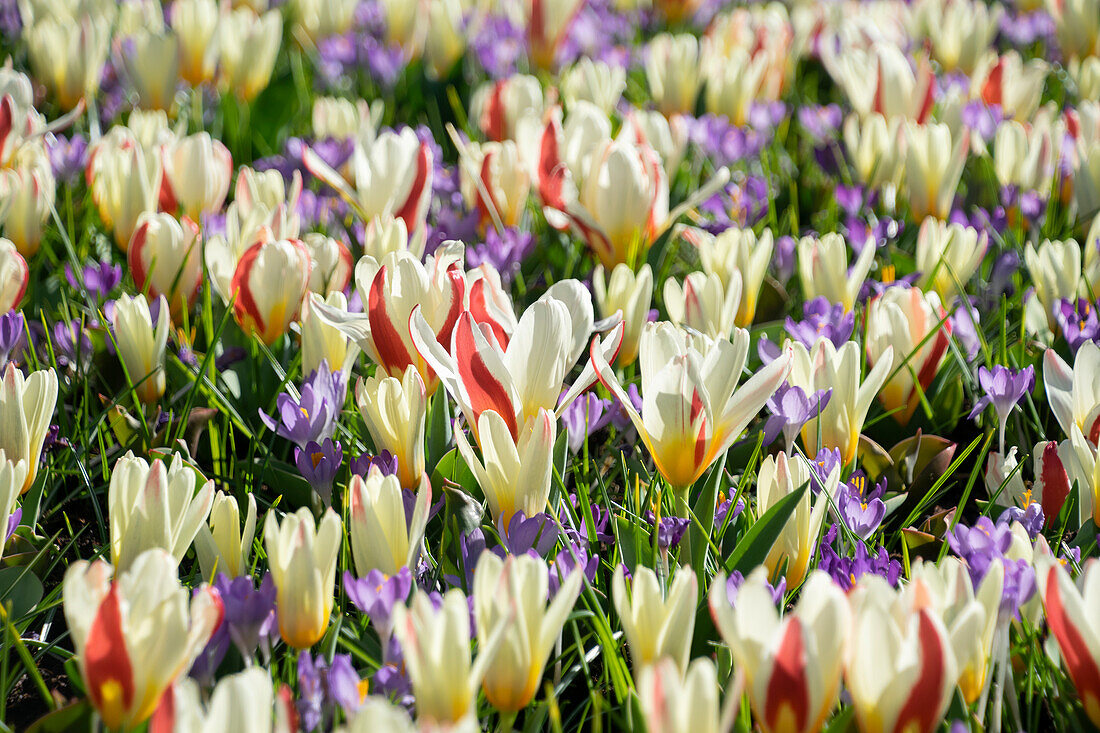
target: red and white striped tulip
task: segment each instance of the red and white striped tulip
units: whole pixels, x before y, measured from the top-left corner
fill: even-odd
[[[461,146],[459,167],[461,192],[469,207],[479,212],[479,226],[483,229],[491,224],[496,226],[513,227],[518,225],[525,210],[531,183],[531,178],[517,144],[509,139],[503,142],[471,143]]]
[[[641,670],[637,678],[638,694],[645,720],[646,729],[654,733],[719,733],[725,729],[720,718],[718,681],[714,664],[709,658],[701,657],[694,660],[686,673],[682,673],[671,660],[664,659]]]
[[[1091,341],[1087,341],[1077,350],[1072,368],[1052,349],[1045,350],[1043,361],[1043,375],[1045,390],[1050,407],[1059,425],[1068,438],[1071,434],[1075,425],[1092,444],[1100,444],[1100,381],[1097,377],[1100,373],[1100,346]]]
[[[259,241],[244,252],[234,271],[231,284],[235,319],[245,333],[255,332],[265,344],[271,344],[285,333],[291,322],[296,320],[308,289],[311,266],[310,256],[303,243],[298,240]]]
[[[516,139],[518,126],[523,119],[542,119],[544,111],[544,100],[542,86],[535,76],[515,74],[509,77],[484,84],[474,93],[471,105],[471,118],[488,140],[499,142]]]
[[[136,728],[149,718],[172,683],[186,673],[223,619],[223,605],[216,590],[204,585],[194,594],[178,582],[175,558],[162,549],[152,549],[139,556],[128,571],[117,572],[101,559],[92,563],[80,559],[69,566],[63,582],[64,611],[84,685],[90,699],[108,729]]]
[[[922,123],[927,120],[933,108],[936,76],[926,58],[919,59],[916,69],[900,46],[884,38],[874,42],[868,50],[845,44],[821,43],[822,61],[832,77],[845,92],[855,111],[863,118],[875,112],[888,119],[900,118]]]
[[[564,39],[573,19],[584,5],[583,0],[522,0],[521,9],[525,16],[531,58],[537,67],[548,70],[553,67],[558,49]]]
[[[15,309],[19,304],[28,287],[29,271],[27,263],[14,244],[9,240],[0,238],[0,316]]]
[[[185,217],[181,221],[166,213],[145,212],[140,216],[128,248],[127,257],[130,271],[139,290],[154,298],[164,295],[171,308],[173,319],[177,320],[194,304],[203,280],[200,231],[196,223]]]
[[[308,290],[323,297],[333,293],[342,293],[351,281],[353,269],[352,255],[346,244],[339,240],[314,232],[305,234],[302,241],[310,255],[311,261],[311,272]]]
[[[1024,62],[1018,51],[1010,50],[999,57],[992,53],[979,65],[979,69],[972,75],[970,88],[979,90],[980,97],[988,105],[999,105],[1007,117],[1017,121],[1032,121],[1039,107],[1047,77],[1050,72],[1049,64],[1041,58],[1034,58]],[[1096,98],[1082,95],[1082,99]]]
[[[31,161],[16,168],[8,168],[0,171],[0,197],[7,202],[2,214],[2,225],[4,237],[13,243],[22,255],[30,257],[38,252],[55,198],[55,182],[48,160],[43,153],[34,155]]]
[[[884,361],[891,363],[887,380],[879,393],[879,400],[899,424],[907,425],[921,400],[918,390],[927,391],[945,358],[951,331],[951,327],[939,298],[935,293],[923,293],[919,288],[898,286],[889,288],[869,303],[867,309],[866,351],[869,365],[873,367]]]
[[[846,596],[827,574],[815,570],[802,587],[798,603],[793,611],[782,616],[777,611],[765,569],[759,567],[744,582],[738,591],[735,605],[730,605],[725,574],[721,572],[710,586],[709,605],[716,625],[724,641],[729,645],[736,663],[745,673],[748,693],[757,724],[767,733],[814,733],[820,731],[838,699],[851,611]]]

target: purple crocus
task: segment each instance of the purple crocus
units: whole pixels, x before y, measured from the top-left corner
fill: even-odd
[[[25,341],[25,317],[20,313],[15,311],[0,315],[0,369],[5,368],[8,362],[15,360],[21,351]]]
[[[843,465],[842,458],[839,449],[822,448],[810,464],[812,471],[810,484],[811,490],[815,495],[822,490],[830,475],[836,467]]]
[[[87,142],[84,137],[75,133],[71,138],[61,135],[46,135],[47,151],[53,174],[57,181],[72,184],[83,173],[87,157]]]
[[[349,717],[360,707],[360,678],[353,668],[349,654],[335,654],[331,662],[326,662],[322,656],[312,657],[307,650],[301,650],[298,660],[298,679],[300,695],[297,704],[303,730],[313,730],[332,721],[337,706]]]
[[[867,540],[878,528],[885,517],[886,507],[880,496],[886,487],[884,483],[871,492],[866,491],[866,478],[861,474],[856,476],[842,487],[837,498],[837,508],[841,518],[849,529],[862,540]]]
[[[551,599],[555,596],[563,581],[573,572],[579,569],[590,584],[594,582],[599,563],[599,558],[595,553],[590,553],[583,543],[568,541],[552,562],[550,567],[549,580],[549,595]]]
[[[367,477],[372,467],[380,470],[383,475],[396,475],[398,470],[398,462],[397,457],[385,450],[375,455],[364,453],[350,461],[351,474]]]
[[[955,307],[949,317],[949,322],[951,326],[951,333],[959,342],[967,359],[974,360],[981,348],[981,340],[978,327],[980,320],[979,311],[967,301],[962,299],[957,299]]]
[[[272,418],[262,411],[258,411],[262,422],[281,437],[291,441],[304,448],[310,443],[321,441],[332,436],[335,426],[336,408],[331,398],[324,395],[311,384],[307,383],[302,389],[300,398],[296,399],[287,393],[279,394],[276,400],[278,419]]]
[[[1097,308],[1090,302],[1083,298],[1075,301],[1068,299],[1059,300],[1054,312],[1055,319],[1065,339],[1074,353],[1087,341],[1094,340],[1100,335],[1100,320],[1097,315]]]
[[[122,278],[122,271],[121,267],[110,262],[103,262],[82,267],[80,278],[76,276],[70,264],[66,264],[65,269],[66,280],[74,290],[84,290],[97,299],[102,299],[108,296],[119,284]]]
[[[519,555],[527,554],[544,558],[556,544],[559,534],[557,526],[552,516],[546,513],[539,513],[527,518],[522,511],[516,511],[511,517],[505,530],[501,534],[502,547],[497,547],[492,550],[502,558],[507,554]]]
[[[785,322],[785,329],[792,338],[802,343],[808,350],[821,338],[829,339],[838,348],[849,340],[854,329],[854,312],[845,312],[843,304],[831,304],[826,297],[820,296],[809,301],[803,305],[803,321],[797,322],[788,316]]]
[[[507,288],[520,269],[522,262],[534,251],[535,240],[533,234],[513,227],[507,227],[499,233],[494,227],[489,227],[483,243],[467,248],[466,253],[467,267],[473,268],[484,263],[492,265],[500,274],[502,284]]]
[[[853,557],[838,554],[831,546],[838,534],[838,528],[834,524],[826,534],[819,546],[820,557],[819,568],[828,573],[835,583],[845,591],[851,590],[863,575],[877,575],[883,578],[892,586],[897,586],[901,575],[902,568],[900,562],[890,558],[885,548],[879,545],[873,554],[863,542],[855,543],[855,553]]]
[[[300,473],[308,481],[315,492],[320,496],[326,507],[331,505],[332,483],[342,464],[343,454],[341,444],[327,437],[320,443],[313,441],[308,442],[304,448],[295,448],[295,463]]]
[[[832,390],[820,390],[807,394],[802,388],[783,383],[766,403],[771,414],[764,426],[764,443],[770,445],[782,432],[788,453],[793,451],[795,438],[807,422],[816,418],[828,403]]]
[[[1024,395],[1031,392],[1034,386],[1034,367],[1030,365],[1019,371],[1002,365],[994,365],[992,370],[983,366],[978,368],[978,380],[984,394],[975,405],[968,417],[975,419],[987,406],[992,405],[998,417],[1000,440],[1000,451],[1003,456],[1005,448],[1004,435],[1009,414]]]
[[[1026,508],[1015,506],[1007,507],[998,518],[998,523],[1010,525],[1014,522],[1019,522],[1024,528],[1032,540],[1036,539],[1042,530],[1045,523],[1045,516],[1041,504],[1032,501]]]
[[[248,576],[231,578],[220,572],[213,583],[220,594],[224,609],[224,621],[228,628],[229,637],[245,659],[251,660],[257,648],[263,644],[264,657],[268,655],[270,641],[278,636],[275,607],[276,590],[270,573],[266,573],[258,588],[254,587],[252,578]]]
[[[57,321],[51,329],[54,352],[59,366],[63,368],[70,368],[77,372],[85,372],[90,364],[94,348],[87,331],[80,320]]]
[[[8,518],[3,543],[0,543],[0,551],[14,533],[21,521],[22,515],[22,509],[17,507]]]
[[[208,687],[212,685],[216,673],[227,653],[230,641],[229,626],[224,616],[200,653],[196,657],[189,671],[189,676],[196,680],[201,686]],[[196,589],[194,595],[200,594],[201,590]]]
[[[402,567],[396,574],[389,576],[377,569],[371,570],[363,579],[357,579],[347,570],[343,576],[344,588],[349,598],[360,611],[367,614],[381,639],[388,639],[393,629],[393,611],[397,605],[406,601],[412,586],[412,573],[407,567]]]
[[[734,570],[727,579],[726,586],[726,595],[731,606],[736,606],[737,599],[741,586],[745,583],[745,578],[740,571]],[[784,599],[786,591],[786,577],[780,579],[774,586],[770,583],[765,583],[771,594],[772,598],[774,604],[778,605],[782,603]]]
[[[585,439],[604,427],[611,421],[611,413],[608,408],[612,405],[611,401],[602,399],[593,392],[587,392],[573,402],[562,412],[561,419],[567,433],[567,444],[572,453],[577,453],[583,444]]]

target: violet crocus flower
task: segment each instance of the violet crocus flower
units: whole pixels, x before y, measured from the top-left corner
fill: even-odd
[[[568,541],[563,548],[557,554],[550,566],[549,581],[549,598],[553,598],[559,589],[563,580],[569,577],[572,572],[579,569],[590,584],[594,582],[599,563],[599,557],[587,549],[583,543]]]
[[[745,507],[745,499],[739,498],[735,505],[731,500],[720,497],[720,501],[716,508],[714,516],[714,528],[718,529],[725,523],[728,515],[730,523],[741,514]]]
[[[814,495],[821,491],[833,470],[838,466],[844,466],[839,449],[822,448],[810,464],[812,471],[810,478],[810,484],[811,490]]]
[[[83,173],[87,157],[87,142],[83,136],[76,134],[70,138],[63,135],[47,135],[46,140],[47,150],[53,174],[57,181],[71,184]]]
[[[730,605],[735,607],[740,588],[744,583],[745,579],[743,575],[740,571],[734,570],[727,579],[726,586],[726,595]],[[773,603],[779,605],[783,602],[786,592],[787,585],[785,577],[779,579],[778,583],[774,585],[768,582],[765,583],[772,596]]]
[[[1000,453],[1004,455],[1005,445],[1005,431],[1008,418],[1012,410],[1026,393],[1030,393],[1034,386],[1034,367],[1030,365],[1021,370],[1017,370],[1001,365],[995,365],[991,370],[982,365],[978,370],[978,380],[984,394],[975,405],[968,417],[974,420],[987,406],[992,405],[997,415],[999,427]]]
[[[469,41],[469,46],[481,66],[491,79],[502,79],[510,76],[517,71],[519,59],[527,56],[527,47],[525,29],[521,27],[505,14],[490,13],[486,15]]]
[[[22,508],[16,508],[9,517],[7,523],[5,530],[4,539],[2,543],[0,543],[0,549],[4,546],[14,533],[21,521],[22,515]]]
[[[583,444],[585,439],[604,427],[611,421],[610,408],[613,402],[601,398],[593,392],[587,392],[573,402],[562,412],[561,421],[567,432],[567,444],[572,453],[577,453]]]
[[[967,359],[972,360],[976,357],[981,348],[981,339],[978,332],[978,326],[980,319],[978,310],[971,304],[962,298],[956,300],[956,306],[948,318],[951,329],[951,333],[959,342]]]
[[[520,270],[522,262],[529,256],[534,249],[535,240],[533,234],[513,227],[507,227],[500,233],[493,227],[489,227],[484,242],[467,248],[466,253],[467,267],[472,269],[482,264],[490,264],[499,272],[502,284],[507,288]]]
[[[13,311],[0,316],[0,369],[5,368],[8,362],[16,359],[22,350],[25,343],[25,319],[22,313]]]
[[[1054,311],[1055,320],[1074,354],[1085,342],[1097,339],[1100,334],[1100,319],[1098,319],[1096,307],[1088,300],[1082,298],[1075,301],[1068,299],[1060,299]]]
[[[333,718],[337,706],[349,717],[358,709],[360,704],[360,678],[353,668],[349,654],[335,654],[331,662],[326,662],[322,656],[312,657],[307,650],[302,650],[298,659],[298,679],[300,695],[297,704],[303,730],[313,730],[324,723],[326,728]]]
[[[502,546],[493,548],[493,552],[503,558],[508,554],[519,555],[525,554],[545,558],[557,542],[559,531],[553,517],[547,513],[539,513],[527,518],[522,511],[516,511],[511,517],[506,528],[500,535]]]
[[[1002,563],[1005,573],[1004,587],[1001,604],[1002,613],[1017,617],[1021,605],[1027,602],[1035,591],[1034,569],[1029,562],[1010,560],[1005,554],[1013,542],[1010,522],[994,523],[990,518],[982,516],[972,528],[958,523],[946,536],[949,546],[966,564],[974,587],[978,587],[993,563]]]
[[[799,123],[814,143],[819,145],[832,143],[836,141],[843,121],[843,112],[837,104],[819,105],[801,105],[798,110]]]
[[[819,546],[820,557],[819,568],[828,573],[835,583],[845,591],[851,590],[862,576],[870,574],[882,577],[892,586],[897,586],[903,569],[899,561],[891,559],[885,547],[879,546],[873,555],[863,542],[856,543],[854,557],[842,556],[833,549],[832,544],[838,534],[837,526],[833,525],[826,534]]]
[[[393,627],[393,611],[397,605],[405,602],[409,595],[413,581],[411,571],[406,567],[402,567],[396,574],[389,576],[377,569],[371,570],[363,579],[357,579],[347,570],[343,576],[344,589],[349,598],[358,609],[367,615],[380,637],[385,640],[389,638]]]
[[[806,302],[803,306],[803,321],[797,322],[788,316],[785,322],[785,329],[792,338],[802,343],[809,351],[819,338],[829,339],[838,348],[849,340],[854,329],[854,312],[845,312],[843,304],[832,304],[823,295]]]
[[[122,270],[120,266],[109,262],[83,266],[79,280],[76,276],[70,264],[65,264],[65,277],[70,286],[75,290],[85,290],[98,300],[105,298],[118,286],[122,278]]]
[[[327,437],[321,442],[310,441],[302,448],[295,448],[295,463],[300,473],[308,481],[315,492],[320,496],[326,507],[331,505],[332,483],[342,464],[343,454],[341,444]]]
[[[56,322],[51,329],[53,349],[59,366],[63,368],[70,368],[77,372],[85,372],[90,365],[94,348],[90,337],[80,320],[74,320],[70,322],[64,321]]]
[[[396,475],[398,470],[398,462],[397,457],[384,450],[376,455],[365,453],[351,460],[350,467],[352,474],[366,478],[373,467],[379,469],[383,475]]]
[[[224,616],[214,631],[201,652],[196,657],[189,671],[189,676],[196,680],[202,687],[208,687],[213,684],[216,673],[227,653],[230,641],[229,626]],[[196,589],[192,595],[196,595],[202,591]]]
[[[690,519],[671,516],[662,516],[658,522],[653,512],[649,511],[645,513],[645,520],[651,525],[656,524],[658,549],[667,550],[676,548],[682,539],[690,523]]]
[[[885,516],[886,505],[877,494],[884,488],[884,484],[874,492],[869,493],[865,492],[866,480],[861,474],[841,487],[837,500],[838,513],[845,524],[856,536],[865,541],[878,529]]]
[[[335,420],[339,409],[331,382],[331,378],[327,378],[327,366],[324,363],[318,371],[325,370],[325,374],[303,386],[300,397],[297,399],[286,393],[279,394],[276,400],[278,420],[259,410],[260,418],[265,425],[282,437],[295,443],[300,447],[305,447],[311,442],[318,442],[331,437],[335,428]]]
[[[816,418],[828,403],[832,390],[818,390],[808,394],[801,388],[783,383],[767,402],[767,407],[771,414],[764,426],[764,444],[771,444],[781,432],[784,437],[785,445],[789,455],[793,452],[795,438],[806,423]]]
[[[620,431],[623,431],[633,427],[632,421],[619,401],[616,398],[611,405],[609,415],[610,424]],[[642,409],[642,400],[636,384],[631,384],[626,389],[627,395],[635,409],[640,412]]]
[[[1026,508],[1015,506],[1007,507],[998,518],[997,523],[1010,525],[1014,522],[1019,522],[1024,528],[1032,540],[1036,539],[1042,530],[1045,523],[1045,516],[1041,504],[1032,501]]]
[[[261,645],[265,659],[269,654],[271,641],[278,636],[275,607],[276,590],[270,573],[266,573],[258,588],[254,587],[252,578],[246,575],[230,579],[225,573],[219,573],[213,583],[221,597],[224,610],[224,622],[228,627],[229,637],[245,660],[250,660]]]

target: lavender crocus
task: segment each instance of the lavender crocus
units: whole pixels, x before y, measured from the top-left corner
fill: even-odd
[[[326,729],[333,719],[337,706],[349,717],[360,707],[360,678],[353,668],[349,654],[335,654],[331,662],[326,662],[322,656],[312,657],[307,650],[301,650],[298,661],[298,679],[300,694],[297,704],[303,730],[312,730],[324,724]]]
[[[1009,415],[1024,394],[1030,393],[1034,386],[1034,367],[1030,365],[1019,371],[1002,365],[994,365],[992,370],[983,366],[978,368],[978,380],[984,394],[975,405],[968,417],[975,419],[987,406],[992,405],[998,417],[1000,448],[1000,453],[1004,455],[1005,445],[1005,430]]]
[[[324,394],[308,382],[302,389],[300,397],[296,399],[287,393],[280,394],[276,400],[278,419],[270,417],[262,411],[258,412],[262,422],[281,437],[291,441],[304,449],[311,442],[315,443],[331,437],[335,427],[336,408],[331,397]]]
[[[229,626],[227,622],[223,617],[204,647],[194,660],[188,674],[202,686],[208,687],[213,684],[216,673],[227,653],[230,641]],[[193,592],[196,596],[201,591],[197,589]]]
[[[810,464],[812,470],[811,479],[811,490],[814,495],[821,491],[833,470],[838,466],[844,466],[839,449],[822,448]]]
[[[556,544],[559,534],[557,526],[552,516],[546,513],[539,513],[527,518],[522,511],[516,511],[511,517],[507,526],[501,534],[502,547],[497,547],[492,550],[502,558],[507,554],[519,555],[528,554],[544,558]]]
[[[828,339],[838,348],[849,340],[854,329],[854,312],[845,312],[844,305],[830,303],[827,298],[822,296],[812,299],[803,305],[803,319],[800,323],[787,316],[785,323],[785,329],[792,338],[801,342],[809,351],[820,338]]]
[[[726,595],[729,602],[732,606],[736,606],[737,598],[741,587],[746,580],[740,571],[734,570],[729,576],[726,583]],[[784,599],[786,591],[786,578],[784,577],[779,579],[777,584],[766,583],[767,588],[770,592],[774,604],[778,605],[782,603]]]
[[[0,315],[0,369],[4,369],[9,361],[14,361],[22,350],[25,340],[25,317],[20,313],[15,311]]]
[[[343,454],[341,444],[327,438],[321,442],[310,441],[302,448],[295,448],[295,463],[299,471],[321,498],[325,506],[331,506],[332,483],[342,464]]]
[[[121,267],[110,262],[104,262],[82,267],[79,280],[75,274],[70,264],[66,264],[65,269],[66,280],[73,289],[78,291],[83,289],[98,300],[105,298],[118,286],[122,278],[122,271]]]
[[[886,514],[886,507],[880,496],[885,488],[884,482],[871,492],[866,491],[866,478],[861,474],[856,476],[842,487],[837,498],[837,507],[839,515],[849,529],[862,540],[867,540],[880,526]]]
[[[64,135],[47,135],[46,140],[48,156],[55,179],[59,182],[70,184],[74,183],[84,170],[88,151],[87,142],[83,136],[76,134],[69,138]]]
[[[3,541],[0,545],[0,551],[11,537],[20,523],[22,518],[22,508],[16,508],[8,518]]]
[[[349,598],[360,611],[367,614],[381,639],[388,639],[393,629],[393,612],[397,604],[402,603],[408,598],[412,585],[412,574],[408,567],[402,567],[396,574],[389,576],[376,569],[372,570],[363,579],[357,579],[347,570],[343,576],[344,587]]]
[[[767,402],[767,407],[771,414],[764,426],[764,444],[771,444],[782,432],[788,454],[792,454],[795,440],[799,432],[806,423],[816,418],[828,403],[832,390],[818,390],[808,394],[802,388],[784,383]]]
[[[1097,339],[1100,334],[1100,320],[1095,306],[1087,300],[1082,298],[1075,301],[1067,299],[1059,300],[1054,312],[1055,320],[1074,354],[1085,342]]]
[[[224,621],[227,625],[230,638],[245,660],[251,660],[258,647],[262,647],[265,658],[269,655],[271,641],[278,636],[275,607],[276,590],[270,573],[266,573],[258,588],[254,587],[252,577],[243,576],[232,579],[220,572],[215,579],[214,585],[221,597],[224,610]]]
[[[584,443],[585,439],[604,427],[611,422],[611,401],[602,399],[593,392],[588,392],[573,402],[562,412],[561,421],[567,432],[567,444],[572,453],[577,453]]]
[[[900,578],[902,569],[900,562],[890,558],[884,546],[879,546],[873,554],[863,542],[855,543],[854,556],[841,555],[831,546],[838,534],[837,526],[833,525],[819,546],[820,559],[819,568],[828,573],[835,583],[845,591],[851,590],[863,575],[877,575],[883,578],[892,586],[896,586]]]

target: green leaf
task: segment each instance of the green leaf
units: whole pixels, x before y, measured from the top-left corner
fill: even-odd
[[[740,540],[727,560],[725,566],[727,572],[739,571],[746,575],[755,567],[762,564],[796,507],[809,487],[808,483],[781,499],[753,524]]]
[[[73,731],[92,731],[93,710],[86,700],[81,700],[49,713],[37,720],[27,729],[27,733],[65,733]]]
[[[43,587],[41,581],[27,568],[21,567],[0,568],[0,604],[10,607],[9,617],[15,622],[33,610],[41,600],[43,595]]]
[[[714,514],[719,488],[725,472],[726,458],[724,454],[721,459],[713,465],[708,476],[702,483],[702,487],[692,511],[699,522],[689,525],[690,543],[692,553],[691,562],[701,580],[705,575],[706,560],[714,523]],[[705,586],[700,582],[700,588]]]
[[[616,515],[615,520],[618,530],[620,545],[619,549],[622,556],[622,563],[633,572],[639,566],[643,566],[653,568],[655,563],[652,545],[647,531],[640,525],[634,522],[628,517]]]

